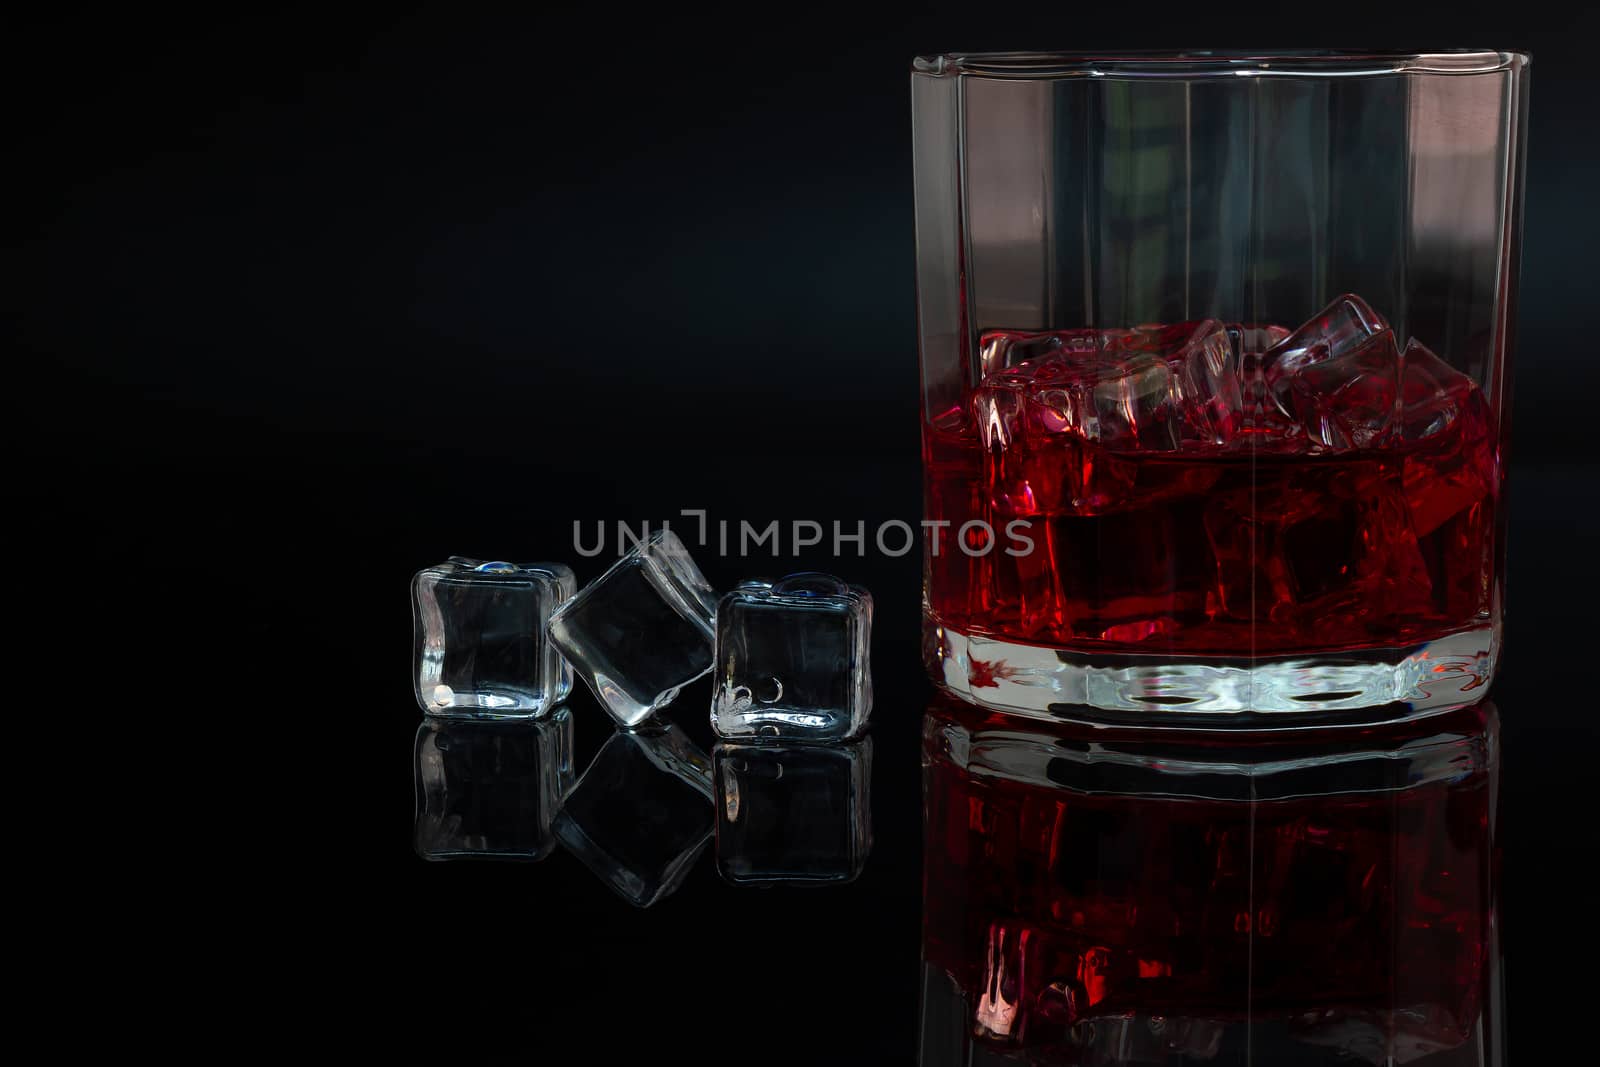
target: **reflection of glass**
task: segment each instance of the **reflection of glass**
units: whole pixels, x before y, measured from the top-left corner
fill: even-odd
[[[1486,704],[1407,726],[1231,743],[1031,723],[940,702],[925,720],[924,1063],[1197,1064],[1495,1064],[1502,1039],[1496,924],[1495,797],[1499,773],[1497,712]]]
[[[1528,56],[1506,52],[1427,54],[944,55],[914,61],[912,91],[927,546],[925,598],[928,662],[936,680],[979,704],[1040,715],[1067,703],[1154,719],[1221,712],[1248,726],[1253,713],[1297,714],[1385,707],[1378,718],[1456,706],[1482,695],[1499,647],[1501,462],[1516,293]]]
[[[623,898],[645,908],[675,892],[712,836],[711,769],[707,756],[674,725],[662,725],[640,730],[614,732],[568,795],[554,826],[562,845]]]
[[[551,823],[572,780],[572,720],[568,709],[560,708],[542,721],[483,721],[428,718],[417,731],[414,756],[416,794],[415,849],[420,857],[431,860],[471,858],[532,861],[545,857],[554,845]]]
[[[815,884],[849,882],[863,870],[871,844],[870,784],[871,738],[854,743],[833,745],[718,744],[713,753],[717,805],[716,853],[718,870],[726,881],[739,884]]]

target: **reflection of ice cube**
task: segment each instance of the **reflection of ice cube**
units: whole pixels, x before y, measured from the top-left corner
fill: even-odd
[[[819,884],[851,881],[862,871],[871,842],[869,788],[871,764],[871,739],[838,745],[718,744],[714,754],[717,805],[716,864],[724,879],[737,884]]]
[[[415,849],[426,860],[478,858],[532,861],[543,858],[554,845],[551,823],[572,780],[572,721],[569,711],[562,707],[545,719],[533,722],[486,722],[429,718],[417,732],[414,759],[416,795]]]
[[[713,822],[709,760],[676,726],[650,730],[617,732],[608,740],[569,795],[555,823],[555,833],[564,846],[617,893],[637,906],[647,907],[676,890],[711,837]]]
[[[1380,332],[1388,329],[1388,323],[1358,296],[1348,293],[1337,297],[1317,314],[1263,354],[1260,361],[1261,373],[1269,392],[1285,414],[1293,416],[1290,393],[1290,381],[1304,368],[1352,353]]]
[[[1400,393],[1400,357],[1391,331],[1386,328],[1339,355],[1305,365],[1279,382],[1287,382],[1287,389],[1280,389],[1280,396],[1286,397],[1288,410],[1297,419],[1313,444],[1333,449],[1371,448],[1386,445],[1392,436]]]
[[[708,671],[712,663],[712,633],[716,596],[675,533],[664,529],[634,549],[558,609],[550,619],[550,640],[590,687],[608,712],[623,726],[635,726],[676,697],[680,688]]]

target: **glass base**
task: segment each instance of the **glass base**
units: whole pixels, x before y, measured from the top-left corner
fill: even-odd
[[[1280,658],[1216,657],[1208,659],[1083,653],[963,633],[924,612],[924,658],[933,680],[970,704],[1039,718],[1160,727],[1279,729],[1334,725],[1364,725],[1402,720],[1470,705],[1486,696],[1499,650],[1499,631],[1494,625],[1463,631],[1415,646]]]

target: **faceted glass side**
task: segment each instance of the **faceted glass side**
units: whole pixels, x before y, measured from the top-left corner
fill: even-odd
[[[526,718],[544,714],[571,691],[571,671],[548,641],[548,623],[555,609],[575,592],[573,571],[561,564],[518,565],[453,557],[444,563],[419,572],[412,580],[415,658],[414,690],[419,704],[429,715],[453,717]]]

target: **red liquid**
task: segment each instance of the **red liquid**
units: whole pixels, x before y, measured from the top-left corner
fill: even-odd
[[[1290,373],[1277,353],[1230,355],[1233,399],[1210,397],[1174,401],[1160,378],[1149,392],[1137,376],[1120,383],[1107,377],[1154,354],[1177,369],[1187,357],[1176,349],[1199,323],[1156,330],[1118,331],[1047,333],[992,332],[983,336],[984,364],[997,366],[963,402],[924,425],[927,518],[950,523],[927,556],[929,604],[942,622],[963,631],[1088,652],[1255,655],[1409,646],[1487,623],[1491,610],[1498,458],[1492,415],[1476,385],[1415,344],[1400,359],[1387,329],[1349,354]],[[1285,329],[1245,328],[1243,347],[1290,346]],[[1331,310],[1293,335],[1328,326]]]
[[[925,771],[924,957],[959,989],[964,1031],[980,1044],[1055,1052],[1026,1062],[1106,1062],[1081,1052],[1099,1027],[1118,1026],[1153,1048],[1212,1062],[1218,1044],[1250,1031],[1257,1048],[1385,1048],[1405,1063],[1421,1052],[1455,1048],[1472,1040],[1491,996],[1493,743],[1481,731],[1453,752],[1461,769],[1403,789],[1339,792],[1251,801],[1249,780],[1235,770],[1220,777],[1243,792],[1239,800],[1189,799],[1160,793],[1194,791],[1194,778],[1161,783],[1159,763],[1136,778],[1138,792],[1118,793],[1117,768],[1097,769],[1092,792],[971,772],[946,754],[936,735],[954,716],[1015,731],[1015,720],[959,712],[928,720]],[[1257,1062],[1324,1063],[1324,1059],[1266,1058]],[[1175,1062],[1159,1056],[1115,1062]]]

